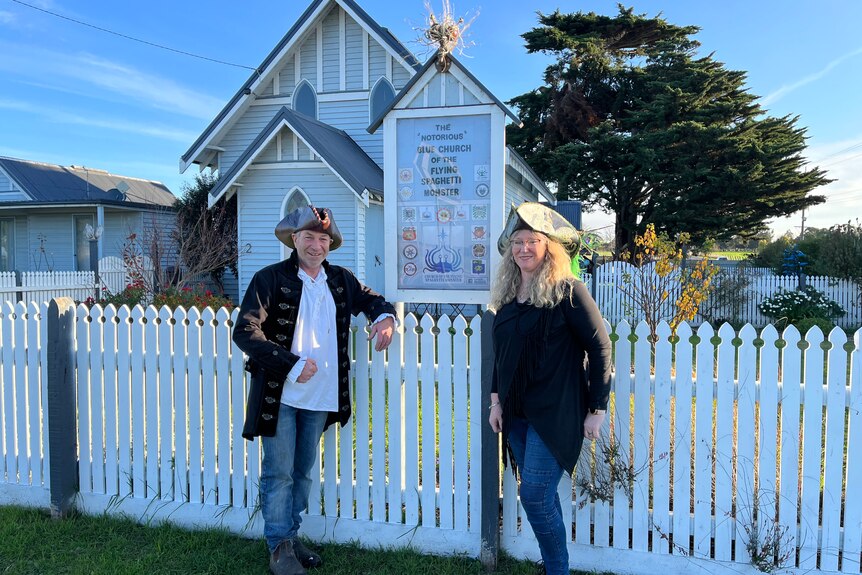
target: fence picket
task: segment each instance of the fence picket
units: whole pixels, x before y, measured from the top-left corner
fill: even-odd
[[[751,528],[756,534],[756,502],[755,497],[756,475],[755,446],[756,442],[755,423],[757,418],[756,405],[756,389],[757,351],[754,344],[757,334],[752,325],[748,324],[739,332],[740,345],[738,349],[736,382],[737,391],[735,483],[736,487],[735,536],[734,558],[737,563],[750,563],[751,559],[747,545],[749,536],[745,527]]]
[[[829,335],[829,341],[831,348],[828,352],[828,373],[826,397],[826,417],[822,504],[822,520],[820,570],[837,572],[841,538],[840,513],[843,492],[842,485],[845,438],[846,377],[847,356],[843,346],[847,343],[847,338],[843,330],[835,327]]]
[[[405,423],[404,447],[405,451],[404,461],[405,467],[404,499],[405,513],[405,523],[410,526],[419,524],[419,476],[418,472],[419,452],[419,417],[410,417]],[[418,386],[419,382],[418,365],[419,365],[417,328],[418,324],[417,318],[412,314],[405,316],[404,372],[404,414],[419,414],[419,403]]]
[[[673,545],[670,550],[674,555],[680,551],[686,554],[692,553],[689,544],[691,532],[692,507],[691,492],[691,468],[693,427],[692,420],[692,332],[688,324],[684,323],[678,327],[677,334],[679,340],[675,347],[675,384],[673,393],[674,407],[674,421],[670,431],[671,442],[673,449],[673,512],[672,523]]]
[[[132,405],[131,336],[131,322],[130,311],[127,306],[122,306],[114,311],[116,326],[117,401],[117,431],[118,471],[117,475],[118,487],[117,493],[122,499],[133,493],[132,451],[133,445],[132,422],[134,418]]]
[[[437,387],[438,397],[437,408],[439,425],[438,440],[438,461],[437,470],[438,476],[437,487],[439,494],[439,517],[440,527],[444,529],[452,529],[454,525],[454,516],[453,501],[454,493],[453,470],[453,414],[452,371],[451,366],[454,360],[453,353],[452,337],[450,333],[452,322],[448,316],[444,315],[437,321],[438,337],[438,368]]]
[[[354,416],[356,433],[355,469],[356,483],[356,509],[357,519],[371,519],[370,498],[370,439],[370,414],[368,410],[358,410]],[[370,362],[371,358],[367,338],[368,334],[367,321],[364,316],[359,315],[357,325],[355,352],[355,382],[354,405],[371,405],[370,388]]]
[[[802,378],[801,365],[802,354],[799,348],[800,335],[797,329],[792,325],[783,331],[782,338],[785,344],[781,351],[782,378],[781,383],[782,390],[780,400],[781,416],[780,449],[781,456],[779,510],[779,527],[785,534],[779,554],[792,556],[791,566],[796,566],[796,548],[798,544],[797,522],[799,485],[800,487],[798,465],[800,453],[800,444],[799,440]]]
[[[217,471],[216,465],[217,457],[216,443],[217,433],[217,410],[216,391],[219,387],[209,382],[216,382],[216,373],[215,312],[208,307],[201,312],[201,343],[202,371],[201,377],[203,382],[202,397],[203,449],[202,453],[203,461],[203,499],[205,504],[216,504],[218,500]]]
[[[174,440],[172,413],[176,407],[173,398],[172,364],[173,346],[171,318],[171,312],[166,306],[162,306],[157,312],[153,326],[153,331],[158,348],[157,374],[160,449],[158,462],[159,474],[160,495],[163,500],[174,499],[177,488],[174,478]]]
[[[696,355],[697,375],[696,373],[695,422],[694,426],[695,434],[694,447],[695,451],[694,520],[693,532],[694,540],[694,557],[711,558],[712,506],[712,487],[715,474],[714,468],[715,462],[713,451],[713,401],[715,385],[713,377],[715,360],[713,345],[711,341],[715,330],[707,323],[703,323],[697,330],[698,341]]]
[[[172,339],[172,359],[171,374],[173,385],[173,402],[174,406],[173,429],[174,442],[173,477],[173,499],[177,502],[190,501],[189,484],[189,459],[188,452],[189,432],[188,427],[189,419],[187,381],[189,370],[188,360],[189,352],[187,345],[188,329],[188,313],[181,307],[174,311],[172,319],[170,315],[170,310],[163,308],[163,312],[167,312],[167,322],[171,329]]]
[[[851,354],[851,376],[849,393],[846,473],[845,478],[845,486],[857,486],[862,484],[862,416],[862,328],[854,334],[854,349]],[[842,562],[843,572],[858,573],[860,569],[860,553],[862,553],[862,490],[855,488],[846,490],[844,505],[844,536],[842,550]]]
[[[395,328],[392,341],[388,350],[387,375],[388,417],[387,424],[389,444],[388,457],[388,523],[402,523],[402,514],[404,475],[404,435],[405,427],[404,394],[404,379],[401,371],[403,362],[404,326],[402,320]]]
[[[103,317],[103,310],[99,304],[90,309],[89,318],[89,338],[87,360],[89,364],[89,379],[87,383],[90,390],[90,432],[91,450],[90,465],[92,476],[92,492],[98,494],[105,494],[104,437],[103,429],[105,416],[105,411],[103,407],[104,380],[103,373],[104,366]]]
[[[453,363],[453,479],[454,484],[453,497],[453,521],[455,530],[464,531],[468,530],[469,478],[467,457],[469,453],[468,402],[469,392],[467,384],[473,378],[482,378],[479,368],[470,375],[469,371],[468,346],[473,342],[479,342],[479,337],[469,338],[466,333],[468,325],[463,316],[459,315],[454,322]],[[476,316],[473,323],[478,326],[481,320]],[[469,351],[474,354],[478,351],[474,347]],[[478,398],[480,404],[484,404],[483,398]]]
[[[118,437],[117,433],[119,417],[118,408],[118,396],[117,365],[118,355],[116,309],[113,305],[108,305],[103,311],[104,322],[102,328],[103,335],[102,342],[104,351],[102,355],[104,386],[104,450],[105,492],[109,495],[115,495],[119,492],[118,461]]]
[[[648,541],[650,530],[649,519],[650,455],[650,420],[652,351],[651,346],[643,343],[650,341],[651,336],[650,327],[644,322],[640,322],[636,329],[638,344],[635,349],[634,382],[634,412],[632,436],[633,462],[636,473],[632,490],[632,550],[649,551]]]
[[[735,336],[732,326],[725,324],[717,331],[723,345],[719,346],[716,388],[716,435],[714,460],[715,468],[715,527],[715,560],[731,561],[731,543],[733,539],[733,474],[733,466],[735,461],[734,444],[734,420],[735,348],[730,344]]]
[[[372,416],[371,420],[372,477],[372,517],[374,521],[386,522],[386,389],[385,366],[385,352],[378,352],[371,349],[371,402]],[[376,343],[376,339],[371,342],[372,346]]]
[[[653,447],[651,456],[653,469],[652,488],[653,499],[652,506],[653,513],[652,528],[652,550],[661,554],[669,553],[669,536],[671,532],[670,517],[670,459],[672,438],[670,422],[671,412],[671,385],[672,369],[671,330],[667,322],[662,321],[657,328],[658,341],[655,346],[655,375],[653,433]]]
[[[819,532],[821,460],[823,392],[823,370],[824,362],[822,345],[823,335],[820,329],[815,326],[805,335],[808,346],[804,353],[804,372],[805,376],[803,402],[803,447],[802,484],[800,495],[800,518],[799,567],[805,569],[816,568]]]
[[[144,498],[148,497],[147,486],[147,470],[145,459],[146,415],[149,397],[146,393],[147,385],[147,380],[145,372],[145,338],[144,311],[141,306],[135,306],[130,313],[131,317],[130,330],[131,349],[141,353],[131,353],[131,366],[130,379],[132,414],[132,471],[133,493],[136,498]]]
[[[776,345],[778,334],[774,326],[769,325],[759,334],[763,342],[760,352],[759,392],[759,428],[758,447],[759,459],[757,473],[757,504],[758,508],[757,519],[760,533],[766,533],[765,529],[776,528],[778,498],[776,481],[777,449],[779,438],[777,434],[778,402],[778,384],[779,378],[778,367],[779,351]]]
[[[188,312],[187,348],[188,406],[188,502],[193,503],[199,503],[203,502],[202,483],[203,460],[202,455],[202,423],[203,419],[202,404],[202,385],[210,387],[213,382],[202,378],[202,356],[201,339],[202,317],[199,308],[193,307]]]
[[[80,491],[87,493],[91,493],[93,489],[91,461],[92,460],[91,451],[90,428],[91,424],[90,407],[90,398],[91,390],[89,385],[90,379],[89,348],[90,342],[89,331],[91,324],[88,320],[89,312],[85,306],[79,305],[76,309],[76,325],[77,359],[76,371],[77,381],[84,383],[77,386],[78,414],[79,475]]]
[[[472,365],[470,369],[468,382],[469,428],[468,436],[475,439],[470,444],[470,459],[469,466],[473,477],[480,478],[482,474],[481,433],[481,426],[487,424],[483,404],[488,398],[482,396],[482,374],[480,344],[482,340],[481,323],[481,318],[476,316],[471,320],[472,340]],[[469,497],[469,529],[472,534],[480,534],[481,504],[481,497]]]
[[[216,398],[217,403],[216,412],[217,488],[217,499],[218,505],[231,505],[231,396],[229,383],[230,365],[230,335],[226,325],[227,315],[222,308],[216,314],[214,324],[215,346],[214,352],[216,360],[215,367],[215,376],[226,383],[218,387]]]
[[[593,504],[593,544],[602,547],[610,547],[610,526],[611,502],[607,499],[598,499]],[[611,437],[611,419],[612,407],[609,403],[608,410],[608,414],[604,419],[600,433],[601,441],[608,445]],[[604,457],[601,457],[600,448],[595,454],[596,474],[600,473],[607,477],[608,469],[608,465]],[[611,326],[604,320],[605,330],[611,334]]]
[[[42,439],[44,423],[41,418],[42,405],[45,400],[41,392],[40,351],[41,347],[39,326],[43,317],[38,304],[31,302],[28,306],[26,325],[27,355],[27,365],[26,363],[29,403],[28,408],[31,485],[42,486]]]
[[[152,306],[148,306],[144,312],[145,364],[146,382],[145,386],[146,404],[145,422],[146,432],[146,490],[147,498],[156,498],[162,494],[159,483],[160,472],[159,465],[159,420],[161,415],[159,408],[159,381],[158,364],[160,351],[158,344],[156,319],[158,314],[157,310]]]
[[[435,378],[435,337],[431,330],[435,327],[432,317],[426,313],[421,319],[420,352],[421,357],[420,374],[420,382],[421,404],[420,411],[422,432],[421,453],[421,522],[424,527],[436,527],[436,455],[435,451],[436,435],[436,424],[435,411],[436,401]]]
[[[2,408],[0,415],[0,442],[3,446],[5,456],[0,464],[0,476],[5,476],[7,483],[17,483],[17,472],[15,463],[14,422],[14,413],[16,404],[14,393],[14,362],[13,349],[15,321],[13,319],[13,304],[8,301],[0,303],[0,356],[2,358],[2,368],[0,372],[0,400]]]
[[[613,384],[613,420],[614,442],[625,465],[631,465],[632,459],[630,418],[632,343],[630,339],[631,329],[628,323],[624,320],[616,326],[615,334],[617,337],[615,353],[615,370]],[[629,541],[631,494],[632,485],[622,485],[614,483],[613,508],[613,547],[620,549],[629,549]]]
[[[28,456],[28,440],[29,428],[27,419],[29,403],[34,399],[28,395],[26,360],[26,327],[27,309],[25,304],[19,302],[15,307],[15,314],[19,321],[14,333],[15,337],[13,346],[16,376],[15,381],[16,388],[15,395],[22,407],[16,410],[16,425],[18,481],[23,485],[30,485],[30,460]]]
[[[229,382],[231,406],[243,406],[247,396],[245,387],[244,366],[242,360],[242,354],[238,347],[233,343],[231,336],[231,321],[235,320],[227,309],[222,308],[216,313],[220,331],[223,335],[223,345],[218,352],[228,357],[228,370],[224,375]],[[231,450],[232,455],[231,464],[231,500],[233,506],[249,506],[254,503],[247,500],[245,488],[246,460],[246,448],[248,444],[242,436],[245,414],[243,409],[232,408],[230,412]]]

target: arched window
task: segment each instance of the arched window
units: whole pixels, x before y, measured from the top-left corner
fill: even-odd
[[[369,122],[375,120],[389,105],[395,98],[395,89],[386,77],[381,77],[375,84],[371,91],[369,100],[370,112]]]
[[[301,188],[295,186],[290,191],[285,198],[282,208],[282,218],[296,209],[309,205],[310,201],[307,196]]]
[[[302,80],[294,92],[293,97],[293,106],[294,110],[312,118],[317,119],[317,98],[315,90],[307,80]]]
[[[295,209],[309,205],[310,201],[308,197],[300,187],[294,186],[285,197],[282,205],[281,216],[282,218]],[[292,250],[285,245],[282,245],[282,258],[287,258]]]

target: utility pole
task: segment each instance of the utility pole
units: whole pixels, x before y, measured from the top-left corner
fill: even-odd
[[[804,240],[805,228],[806,217],[805,214],[805,208],[803,208],[802,211],[800,231],[800,240]]]

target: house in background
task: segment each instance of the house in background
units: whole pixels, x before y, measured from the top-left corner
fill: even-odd
[[[4,157],[0,157],[0,263],[0,271],[69,271],[90,269],[90,244],[85,234],[86,225],[104,229],[98,241],[99,259],[108,256],[121,256],[124,243],[132,232],[146,238],[155,229],[167,229],[175,220],[174,202],[176,198],[167,187],[157,182],[109,173],[103,170],[76,166],[64,166]]]
[[[361,280],[378,291],[384,291],[384,246],[383,195],[395,190],[383,190],[384,129],[376,129],[381,118],[395,106],[417,108],[441,106],[474,106],[477,111],[499,106],[513,119],[514,115],[475,78],[458,65],[450,72],[441,73],[421,64],[387,29],[380,26],[353,0],[314,0],[273,50],[181,158],[179,167],[183,172],[192,165],[218,173],[220,179],[210,193],[210,202],[237,194],[239,221],[239,245],[251,247],[239,260],[239,293],[243,292],[255,271],[287,256],[287,249],[274,237],[273,230],[280,219],[295,207],[310,203],[331,209],[345,238],[344,246],[330,255],[330,262],[351,268]],[[553,196],[520,156],[510,151],[506,153],[506,202],[542,197],[553,204]]]

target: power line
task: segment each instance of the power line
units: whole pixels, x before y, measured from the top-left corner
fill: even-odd
[[[126,39],[141,43],[150,46],[180,54],[220,64],[257,71],[256,68],[203,56],[189,52],[173,48],[117,32],[50,11],[46,9],[18,0],[11,0],[11,1],[23,6],[75,23]]]
[[[817,167],[824,168],[835,165],[857,158],[862,157],[862,153],[858,154],[848,157],[833,161],[824,165]]]
[[[862,147],[862,143],[857,143],[827,155],[811,161],[813,163],[818,163],[830,158],[835,157]]]

